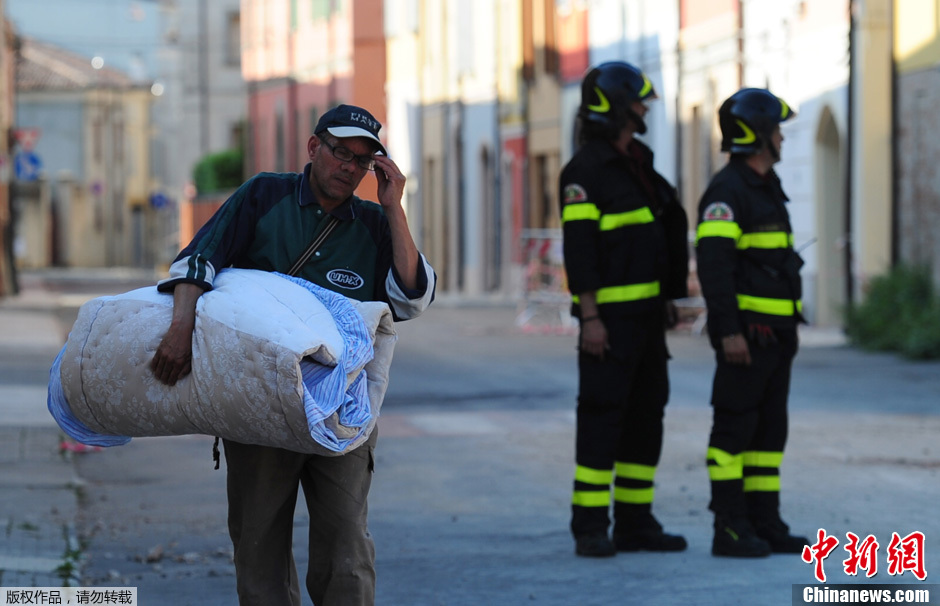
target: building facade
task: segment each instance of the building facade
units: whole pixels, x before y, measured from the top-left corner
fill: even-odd
[[[932,268],[934,284],[940,286],[940,201],[940,140],[933,134],[940,131],[940,123],[933,102],[940,94],[940,4],[936,0],[896,0],[894,4],[894,49],[897,75],[896,88],[897,105],[894,115],[893,137],[896,174],[894,196],[896,204],[894,217],[896,242],[895,253],[898,261]]]
[[[9,137],[0,137],[0,298],[14,294],[17,290],[15,271],[13,242],[14,238],[14,223],[10,192],[14,159],[11,153]],[[5,17],[5,0],[0,0],[0,132],[9,133],[13,131],[15,120],[15,84],[14,77],[16,50],[16,38],[11,25]]]
[[[650,131],[642,138],[656,153],[656,168],[675,184],[693,225],[698,201],[710,178],[728,159],[719,151],[718,105],[742,86],[768,87],[796,108],[799,118],[784,125],[784,158],[777,168],[791,197],[790,210],[797,244],[804,259],[805,307],[810,320],[821,325],[840,326],[845,307],[863,296],[868,281],[900,259],[932,262],[938,253],[921,226],[931,221],[937,187],[929,163],[933,149],[913,123],[932,124],[925,101],[936,69],[937,32],[933,20],[915,17],[937,10],[937,0],[782,0],[730,0],[658,2],[651,0],[485,0],[481,2],[390,0],[383,2],[295,2],[291,0],[242,0],[243,72],[250,86],[251,169],[297,170],[303,159],[303,146],[318,113],[333,103],[347,101],[367,106],[387,125],[383,133],[391,153],[408,177],[405,205],[419,244],[439,270],[442,296],[516,298],[527,277],[527,246],[532,238],[552,238],[558,229],[557,175],[574,150],[573,133],[582,77],[589,66],[613,59],[634,62],[650,76],[660,96],[649,115]],[[375,15],[382,15],[381,31],[375,31]]]
[[[14,246],[17,265],[28,269],[53,265],[102,266],[152,266],[156,259],[158,240],[155,227],[161,223],[160,210],[151,205],[151,196],[157,186],[150,170],[151,88],[137,85],[124,73],[96,63],[52,45],[24,38],[20,43],[16,74],[17,131],[30,134],[17,140],[17,171],[14,179],[17,222]],[[21,158],[32,158],[34,170],[22,170],[30,165]]]
[[[301,171],[307,160],[306,145],[320,115],[335,104],[348,103],[366,107],[382,124],[387,126],[384,84],[386,80],[386,47],[383,28],[383,3],[379,0],[322,0],[310,2],[295,0],[241,0],[242,74],[248,88],[248,105],[247,166],[249,174],[261,171]],[[376,181],[369,176],[357,192],[363,197],[375,200]],[[387,138],[387,127],[380,135]]]

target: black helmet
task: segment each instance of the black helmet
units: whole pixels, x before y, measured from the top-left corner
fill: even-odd
[[[582,83],[582,93],[578,116],[583,120],[607,127],[612,132],[620,132],[629,117],[636,123],[639,135],[645,133],[647,128],[643,119],[629,108],[632,102],[658,98],[650,80],[643,72],[633,65],[619,61],[612,61],[603,63],[589,70]]]
[[[751,154],[758,153],[779,124],[796,115],[784,100],[776,96],[766,89],[746,88],[740,90],[725,101],[719,109],[719,123],[722,135],[721,150],[733,153]]]

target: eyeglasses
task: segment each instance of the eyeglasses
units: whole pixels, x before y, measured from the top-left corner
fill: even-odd
[[[359,167],[370,171],[374,169],[374,158],[370,155],[357,155],[347,148],[333,145],[324,138],[319,137],[320,141],[330,149],[333,156],[337,159],[343,162],[348,162],[355,161]]]

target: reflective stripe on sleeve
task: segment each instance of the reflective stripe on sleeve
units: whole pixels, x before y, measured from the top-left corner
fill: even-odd
[[[732,239],[737,242],[743,232],[737,223],[729,221],[704,221],[698,225],[696,236],[696,246],[700,239],[707,237],[723,237]]]
[[[783,249],[792,247],[793,243],[793,235],[785,232],[761,232],[759,233],[749,233],[741,235],[737,242],[737,248],[740,249],[756,248],[761,249]]]
[[[572,203],[563,207],[561,220],[563,224],[572,221],[586,220],[597,221],[601,219],[601,214],[597,206],[591,203]]]
[[[647,207],[622,213],[608,214],[603,215],[600,219],[600,231],[608,231],[627,226],[641,224],[652,223],[654,220],[653,212]]]

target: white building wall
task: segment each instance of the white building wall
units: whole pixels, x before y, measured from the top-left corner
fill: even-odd
[[[403,203],[416,244],[421,249],[423,245],[421,192],[421,89],[419,65],[419,55],[418,0],[386,0],[384,9],[386,44],[386,74],[387,150],[407,179]]]
[[[485,264],[489,256],[487,252],[494,242],[491,217],[497,200],[494,163],[497,155],[497,105],[496,56],[497,8],[494,0],[479,0],[471,3],[462,3],[458,18],[459,49],[463,49],[458,56],[458,76],[463,107],[462,134],[462,215],[464,274],[464,292],[471,296],[478,296],[484,293],[486,286],[484,279]]]
[[[652,81],[659,98],[650,104],[650,112],[647,117],[649,132],[639,138],[654,150],[656,169],[675,185],[677,177],[676,148],[677,99],[679,78],[677,49],[678,45],[679,23],[678,3],[653,0],[591,0],[589,8],[590,65],[615,60],[625,61],[639,67]]]
[[[247,117],[247,87],[242,78],[240,63],[240,47],[237,37],[233,38],[231,17],[240,13],[239,0],[172,0],[160,4],[163,24],[162,44],[157,52],[160,60],[155,80],[161,94],[154,106],[154,123],[160,135],[156,141],[157,169],[164,177],[169,198],[178,199],[194,194],[190,186],[194,166],[204,155],[236,147],[239,142],[233,140],[233,129]]]
[[[783,124],[782,160],[775,168],[790,199],[789,210],[796,245],[806,264],[802,270],[805,312],[810,320],[839,324],[845,299],[833,282],[844,284],[844,277],[832,274],[844,271],[842,260],[848,237],[843,225],[838,225],[845,213],[844,185],[848,159],[846,147],[848,127],[849,25],[846,11],[840,20],[837,12],[822,21],[808,19],[822,0],[807,3],[793,0],[770,3],[760,0],[745,0],[742,4],[744,19],[743,85],[769,89],[792,106],[798,116]],[[837,162],[839,170],[821,158],[819,134],[830,120],[836,127],[842,160]],[[821,263],[829,267],[829,287],[819,281]]]

